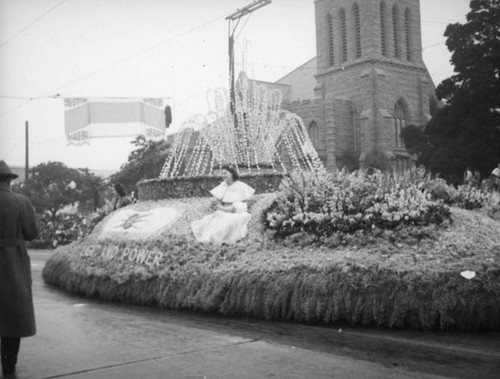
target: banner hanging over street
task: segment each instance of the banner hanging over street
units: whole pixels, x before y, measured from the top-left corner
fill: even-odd
[[[150,138],[163,136],[166,128],[171,123],[171,111],[169,106],[164,106],[163,99],[155,98],[64,98],[65,112],[65,130],[67,138],[69,144],[77,145],[88,144],[90,139],[95,137],[91,131],[90,125],[117,124],[135,124],[139,127],[134,134],[138,135],[142,134]]]

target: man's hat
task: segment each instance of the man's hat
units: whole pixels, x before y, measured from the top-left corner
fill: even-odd
[[[0,160],[0,179],[14,179],[18,177],[18,175],[13,173],[12,172],[8,165],[6,164],[4,160]]]

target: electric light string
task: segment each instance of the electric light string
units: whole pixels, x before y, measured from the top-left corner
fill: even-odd
[[[219,89],[212,91],[208,101],[214,108],[204,115],[196,115],[185,122],[174,136],[173,148],[161,172],[161,177],[190,176],[203,175],[208,164],[202,166],[202,162],[210,162],[210,170],[228,163],[234,165],[240,173],[242,169],[248,172],[261,171],[263,165],[268,166],[275,172],[276,168],[275,163],[280,164],[283,172],[287,169],[278,151],[282,142],[285,147],[284,151],[292,167],[297,168],[319,169],[323,166],[309,138],[305,125],[299,117],[289,112],[280,110],[281,94],[278,90],[270,90],[251,82],[243,75],[237,80],[234,114],[229,111],[227,90]],[[192,131],[197,131],[197,141],[193,144],[191,137],[195,137]],[[181,161],[185,168],[181,171]]]
[[[28,101],[9,110],[1,114],[0,117],[7,115],[20,108],[25,106],[34,100],[39,99],[55,97],[60,95],[54,95],[55,92],[60,89],[81,81],[125,62],[144,54],[161,46],[169,42],[176,40],[208,25],[225,18],[227,14],[215,18],[179,34],[175,36],[171,37],[145,49],[118,60],[108,65],[60,85],[38,96],[26,98]],[[7,99],[7,96],[3,97]]]
[[[15,38],[19,35],[24,31],[44,17],[55,10],[57,8],[67,1],[68,0],[64,0],[54,6],[34,20],[22,28],[17,32],[13,35],[3,42],[0,43],[0,48]]]

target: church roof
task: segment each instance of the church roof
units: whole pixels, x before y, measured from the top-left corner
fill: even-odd
[[[317,58],[315,57],[298,67],[274,83],[275,84],[290,86],[290,91],[288,99],[289,102],[313,99],[315,98],[314,89],[317,84],[315,77],[317,70]]]

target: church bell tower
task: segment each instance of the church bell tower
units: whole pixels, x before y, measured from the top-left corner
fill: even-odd
[[[332,107],[332,116],[326,119],[325,128],[335,128],[335,154],[338,165],[347,156],[354,156],[362,166],[372,152],[384,154],[394,165],[404,169],[412,162],[401,140],[401,129],[408,125],[423,126],[430,120],[431,107],[436,102],[434,85],[422,58],[420,0],[315,0],[317,59],[317,69],[315,95],[326,103],[338,104]]]

